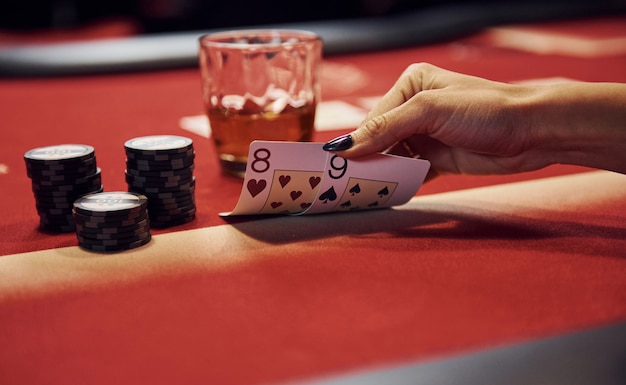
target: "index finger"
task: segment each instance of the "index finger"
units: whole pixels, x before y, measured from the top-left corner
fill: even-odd
[[[381,115],[403,104],[423,89],[422,84],[422,73],[424,64],[413,64],[406,68],[390,89],[385,94],[382,98],[367,115],[363,122],[366,122],[376,116]]]
[[[328,144],[341,144],[337,146],[330,146],[331,151],[341,151],[340,156],[348,158],[356,157],[386,150],[398,142],[413,134],[416,127],[415,123],[420,119],[422,113],[420,109],[421,104],[416,99],[424,89],[423,80],[429,78],[425,76],[434,67],[426,64],[413,64],[404,71],[393,86],[370,112],[357,129],[348,135],[336,139]]]

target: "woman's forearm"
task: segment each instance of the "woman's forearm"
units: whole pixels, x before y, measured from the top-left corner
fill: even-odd
[[[611,83],[581,83],[574,82],[539,86],[530,101],[528,110],[532,120],[532,128],[536,134],[538,148],[545,152],[545,156],[553,163],[574,164],[626,173],[626,85]]]

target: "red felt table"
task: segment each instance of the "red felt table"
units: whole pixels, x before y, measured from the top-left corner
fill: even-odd
[[[3,136],[0,159],[0,383],[196,383],[251,384],[297,380],[404,362],[430,359],[626,321],[626,199],[623,176],[572,166],[556,166],[520,175],[479,177],[445,176],[424,185],[407,208],[361,213],[292,218],[249,218],[227,221],[216,214],[234,208],[242,181],[221,175],[210,140],[179,128],[180,117],[202,114],[198,70],[188,69],[125,74],[0,80],[0,120]],[[187,135],[195,141],[197,219],[182,226],[153,230],[154,239],[149,246],[118,254],[93,254],[77,248],[75,235],[41,232],[22,155],[31,148],[62,143],[82,143],[94,146],[106,191],[125,190],[123,142],[133,137],[157,134]],[[626,82],[626,51],[596,52],[588,55],[540,54],[496,44],[496,31],[488,31],[456,41],[391,51],[326,57],[322,99],[358,104],[361,98],[382,95],[409,63],[428,62],[452,70],[501,81],[561,78],[576,80]],[[614,18],[535,26],[535,30],[572,34],[592,42],[626,32],[626,18]],[[349,69],[359,73],[361,83],[344,88],[331,71]],[[353,127],[316,133],[315,140],[325,141]]]

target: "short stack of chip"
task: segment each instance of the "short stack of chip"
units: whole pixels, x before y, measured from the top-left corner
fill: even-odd
[[[26,165],[27,175],[32,180],[32,190],[35,198],[37,212],[40,218],[40,227],[45,230],[56,232],[73,232],[75,228],[72,213],[73,202],[83,195],[103,190],[101,175],[101,171],[97,166],[94,148],[88,145],[76,144],[64,144],[45,147],[35,148],[25,153],[24,157]]]
[[[185,137],[170,135],[156,135],[135,138],[127,141],[124,145],[126,154],[126,169],[125,176],[129,191],[139,193],[148,197],[148,210],[151,226],[156,227],[168,227],[183,224],[191,221],[195,218],[196,210],[194,193],[195,189],[195,178],[193,174],[195,153],[192,140]]]
[[[99,252],[111,252],[127,250],[147,244],[151,240],[150,225],[147,209],[149,199],[143,195],[129,192],[102,192],[84,196],[75,201],[72,211],[76,226],[76,233],[79,246],[86,249]]]

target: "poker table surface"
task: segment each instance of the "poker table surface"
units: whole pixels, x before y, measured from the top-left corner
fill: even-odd
[[[626,175],[560,164],[533,172],[502,176],[442,176],[423,185],[409,203],[391,209],[307,216],[222,218],[217,214],[235,207],[243,181],[221,174],[210,138],[181,124],[186,118],[203,116],[198,68],[190,68],[69,76],[4,77],[0,79],[0,116],[3,138],[0,150],[0,384],[83,383],[87,384],[166,383],[256,384],[313,382],[362,383],[473,383],[471,379],[500,372],[499,383],[544,383],[541,374],[552,370],[549,383],[619,383],[626,378],[624,371],[626,339]],[[587,81],[626,82],[626,18],[617,16],[491,28],[448,41],[387,50],[328,56],[322,63],[322,101],[335,108],[319,119],[331,124],[316,131],[313,140],[323,142],[354,128],[357,123],[332,124],[354,111],[363,111],[386,92],[409,63],[428,62],[447,69],[504,82]],[[96,253],[79,248],[74,233],[53,234],[41,230],[23,156],[31,148],[68,143],[93,145],[106,191],[126,191],[124,142],[132,137],[163,134],[183,135],[194,140],[197,216],[191,223],[153,231],[149,245],[118,253]],[[576,345],[580,333],[609,330]],[[531,360],[554,347],[563,347],[544,361]],[[531,347],[523,357],[506,349]],[[554,345],[530,345],[554,340]]]

